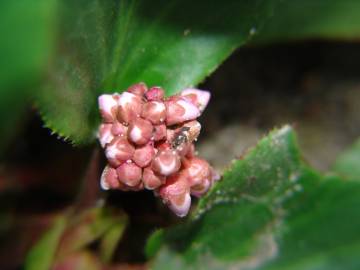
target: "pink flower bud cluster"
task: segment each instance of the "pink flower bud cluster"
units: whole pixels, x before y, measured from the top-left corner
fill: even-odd
[[[98,136],[101,145],[104,149],[108,164],[103,171],[101,179],[101,185],[103,189],[118,189],[126,191],[138,191],[144,189],[153,190],[169,207],[177,216],[184,216],[188,213],[191,203],[191,195],[199,197],[204,194],[218,177],[210,165],[204,160],[196,157],[194,144],[200,132],[201,126],[197,119],[206,107],[210,98],[210,92],[194,89],[183,90],[180,94],[165,98],[163,89],[159,87],[148,88],[143,82],[132,86],[121,94],[105,94],[100,96],[98,100],[103,123],[100,126]]]

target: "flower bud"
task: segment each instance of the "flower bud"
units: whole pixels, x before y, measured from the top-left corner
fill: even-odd
[[[163,100],[164,96],[164,90],[160,87],[151,87],[145,94],[146,99],[150,101],[159,101]]]
[[[172,125],[181,123],[186,121],[193,120],[200,116],[200,110],[192,103],[184,98],[178,97],[174,97],[169,99],[166,101],[166,121],[168,125]]]
[[[130,123],[139,116],[140,116],[142,109],[142,101],[140,97],[134,94],[128,92],[124,92],[119,96],[118,101],[118,117],[120,122],[123,123],[128,124]]]
[[[99,110],[104,122],[109,123],[113,122],[116,118],[117,112],[117,102],[115,98],[113,98],[117,95],[102,94],[104,95],[99,96],[98,100]]]
[[[188,179],[190,187],[202,184],[203,180],[206,179],[211,180],[211,173],[210,166],[205,160],[195,157],[194,158],[188,159],[183,162],[184,166],[184,170],[182,172],[185,174]]]
[[[131,93],[138,96],[143,97],[143,96],[146,92],[148,90],[146,84],[142,82],[141,83],[135,84],[131,86],[127,89],[127,92]]]
[[[205,109],[210,99],[210,92],[196,89],[186,89],[181,92],[181,96],[187,99],[191,102],[198,107],[201,112]]]
[[[106,166],[103,171],[101,176],[100,185],[103,190],[114,189],[118,188],[119,186],[119,182],[117,173],[115,169],[109,166]]]
[[[159,195],[162,199],[164,203],[168,205],[169,207],[177,216],[182,217],[186,216],[190,208],[191,203],[191,199],[189,191],[189,187],[186,178],[181,175],[183,174],[175,174],[167,179],[166,184],[160,187],[159,191]]]
[[[156,125],[152,128],[155,128],[153,129],[153,133],[154,141],[159,141],[165,138],[166,136],[167,131],[166,129],[166,125],[164,124],[160,124],[162,125]]]
[[[133,156],[133,161],[140,167],[145,167],[149,165],[155,155],[155,150],[152,142],[142,147],[136,149]]]
[[[200,197],[206,193],[209,189],[211,185],[211,181],[208,179],[203,179],[203,181],[199,184],[191,187],[190,190],[191,195],[195,196],[196,197]]]
[[[178,171],[181,165],[181,161],[179,155],[174,151],[169,149],[167,150],[161,150],[158,152],[153,160],[152,165],[152,169],[157,173],[161,175],[168,176]]]
[[[152,190],[157,188],[164,184],[166,180],[165,176],[156,175],[153,170],[149,167],[145,167],[143,171],[143,182],[146,189]]]
[[[118,176],[119,181],[120,181],[130,187],[134,187],[138,185],[139,185],[140,182],[142,177],[142,169],[132,162],[125,162],[116,169]]]
[[[99,128],[98,137],[100,143],[103,148],[112,141],[114,137],[111,131],[113,126],[113,124],[105,123],[106,124],[101,124]]]
[[[107,146],[105,150],[105,154],[109,162],[113,167],[117,167],[118,166],[124,162],[132,158],[133,155],[135,150],[133,146],[129,143],[125,137],[119,137],[121,136],[114,138],[112,142]]]
[[[152,124],[148,121],[140,118],[136,118],[130,125],[128,131],[128,138],[134,143],[138,145],[142,145],[145,144],[151,139],[152,135],[153,128]]]
[[[164,122],[166,117],[166,108],[164,103],[159,101],[151,101],[144,104],[142,112],[142,117],[145,119],[149,120],[151,123],[155,125],[160,124]]]
[[[114,136],[122,136],[126,135],[127,131],[127,127],[117,121],[115,121],[112,126],[111,131]]]

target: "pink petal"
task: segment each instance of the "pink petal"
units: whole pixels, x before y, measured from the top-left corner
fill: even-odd
[[[102,189],[105,190],[111,189],[115,189],[119,187],[119,182],[116,170],[113,168],[109,166],[106,166],[103,171],[101,177],[100,184]]]
[[[189,191],[189,187],[185,177],[184,179],[181,174],[175,174],[167,179],[166,184],[160,187],[159,191],[159,195],[163,200],[163,202],[169,206],[169,207],[177,216],[182,217],[186,216],[190,208],[191,204],[191,199]]]
[[[172,125],[181,123],[186,121],[193,120],[200,116],[200,111],[197,106],[196,106],[192,103],[184,98],[179,98],[174,97],[166,101],[166,108],[167,106],[166,115],[166,121],[168,125]]]
[[[142,145],[147,143],[151,138],[152,136],[153,128],[152,124],[148,121],[140,118],[136,118],[130,125],[128,131],[128,138],[134,143],[138,145]]]
[[[199,108],[201,112],[205,109],[210,99],[211,94],[209,93],[211,92],[196,89],[190,88],[188,89],[186,89],[181,92],[181,96],[185,97],[186,98]]]
[[[133,154],[134,154],[135,148],[128,142],[126,138],[122,137],[118,136],[120,137],[117,137],[107,146],[105,150],[105,154],[109,162],[113,167],[117,167],[118,166],[124,162],[132,158]]]
[[[140,97],[134,94],[128,92],[124,92],[119,96],[118,101],[118,117],[120,122],[124,124],[128,124],[130,123],[139,116],[140,116],[142,109],[142,101]]]
[[[131,86],[127,89],[127,92],[134,94],[140,97],[144,97],[143,96],[147,91],[148,90],[146,84],[142,82],[141,83],[135,84]]]
[[[113,124],[105,123],[106,124],[101,124],[99,128],[98,137],[100,143],[103,148],[112,141],[114,137],[111,131],[113,126]]]
[[[142,147],[136,149],[133,156],[133,161],[140,167],[145,167],[149,165],[155,155],[155,150],[152,142]]]
[[[159,101],[163,100],[164,96],[164,90],[160,87],[152,87],[145,93],[145,97],[150,101]]]
[[[120,181],[130,187],[134,187],[138,185],[140,183],[142,176],[142,169],[133,163],[131,163],[125,162],[116,169],[118,175],[119,181]]]
[[[143,169],[143,181],[145,188],[151,190],[155,189],[159,187],[163,184],[165,183],[166,178],[163,176],[156,175],[153,170],[149,167]]]
[[[166,117],[166,108],[164,103],[159,101],[151,101],[144,104],[142,112],[142,117],[145,119],[149,120],[152,124],[156,125],[160,124],[164,122]]]
[[[114,121],[116,119],[117,109],[117,102],[113,95],[105,94],[102,95],[98,97],[98,102],[100,113],[102,117],[104,122],[110,123]]]
[[[161,175],[168,176],[178,171],[181,165],[181,163],[179,155],[174,151],[169,149],[167,150],[162,150],[158,152],[153,160],[152,165],[152,169],[157,173]]]

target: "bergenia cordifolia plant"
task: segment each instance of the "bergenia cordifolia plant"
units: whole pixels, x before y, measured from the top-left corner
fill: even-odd
[[[201,114],[209,102],[210,96],[209,92],[196,89],[185,89],[178,94],[167,98],[164,97],[164,90],[160,87],[152,87],[148,89],[144,83],[139,83],[130,87],[121,94],[103,94],[98,99],[100,112],[103,122],[100,126],[98,136],[101,146],[105,149],[105,153],[108,163],[101,176],[101,188],[106,189],[119,189],[125,191],[153,190],[174,213],[181,217],[186,216],[191,206],[191,195],[198,197],[203,195],[219,177],[208,162],[196,156],[194,143],[198,138],[201,127],[200,123],[196,120]]]

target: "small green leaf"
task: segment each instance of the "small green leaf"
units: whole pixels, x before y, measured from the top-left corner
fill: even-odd
[[[67,220],[65,216],[59,216],[55,221],[52,227],[42,237],[37,243],[30,251],[27,256],[25,262],[25,270],[48,270],[51,266],[55,257],[56,252],[58,247],[58,244],[65,229]]]
[[[80,214],[69,212],[59,217],[50,230],[44,234],[44,235],[29,253],[25,263],[25,269],[47,270],[55,263],[62,263],[71,260],[78,260],[76,254],[80,254],[85,251],[89,244],[104,237],[108,247],[107,253],[100,251],[107,256],[111,256],[114,247],[122,235],[122,231],[117,230],[114,234],[114,228],[120,228],[123,230],[127,222],[127,218],[123,212],[104,207],[95,207],[86,210]],[[111,242],[108,234],[114,237]],[[80,255],[79,263],[83,261]]]
[[[334,165],[334,171],[348,178],[360,180],[360,139],[358,139],[351,147],[338,157]]]
[[[258,145],[246,155],[244,159],[236,161],[224,175],[222,180],[213,188],[205,198],[201,199],[198,207],[193,216],[183,225],[158,232],[149,241],[147,251],[149,255],[156,254],[153,263],[153,269],[303,269],[341,269],[340,265],[345,265],[344,269],[356,269],[360,264],[357,254],[360,246],[360,238],[357,232],[360,225],[360,192],[360,184],[356,182],[345,182],[337,178],[324,178],[308,168],[302,163],[294,133],[290,127],[286,127],[274,131],[260,141]]]
[[[110,228],[109,229],[105,234],[102,239],[100,247],[100,256],[103,262],[107,263],[111,260],[117,246],[124,232],[127,225],[127,222],[123,220],[119,221]]]

